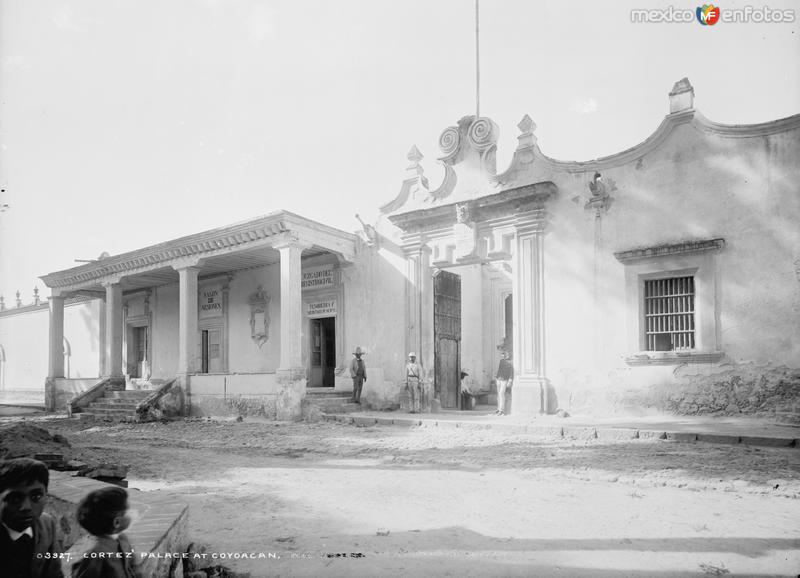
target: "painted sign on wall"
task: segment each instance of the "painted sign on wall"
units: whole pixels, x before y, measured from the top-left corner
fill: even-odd
[[[199,290],[199,319],[205,319],[219,317],[223,316],[222,291],[222,285],[212,285],[204,287]]]
[[[301,285],[302,289],[313,289],[331,287],[335,286],[334,265],[325,265],[319,267],[309,268],[302,271]]]
[[[310,318],[326,317],[335,316],[337,312],[337,304],[336,300],[322,300],[324,301],[309,302],[307,305],[307,316]]]

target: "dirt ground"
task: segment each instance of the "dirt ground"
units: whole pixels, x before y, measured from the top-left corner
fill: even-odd
[[[190,539],[207,545],[207,550],[236,557],[222,562],[234,571],[253,576],[579,576],[799,576],[800,568],[800,450],[646,440],[544,439],[485,430],[377,426],[363,427],[333,423],[296,424],[254,421],[182,421],[147,424],[113,424],[49,418],[35,420],[35,424],[66,436],[77,454],[100,456],[129,465],[130,487],[176,496],[190,504]]]

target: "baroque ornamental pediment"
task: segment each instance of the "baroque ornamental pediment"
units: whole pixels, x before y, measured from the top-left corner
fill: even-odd
[[[460,119],[456,125],[445,128],[439,138],[439,145],[442,155],[437,159],[444,169],[444,177],[438,187],[431,189],[420,164],[423,155],[413,146],[407,158],[411,163],[407,169],[407,177],[404,181],[400,193],[394,200],[380,208],[382,213],[389,214],[427,208],[443,204],[467,201],[500,191],[496,179],[496,149],[499,132],[497,125],[489,118],[470,115]]]

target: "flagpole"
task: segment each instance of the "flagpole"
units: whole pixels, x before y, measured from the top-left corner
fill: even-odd
[[[475,42],[476,50],[476,117],[480,117],[480,72],[479,49],[479,0],[475,0],[475,30],[476,44]]]

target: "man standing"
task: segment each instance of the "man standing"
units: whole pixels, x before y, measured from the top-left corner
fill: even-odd
[[[494,415],[505,415],[505,399],[506,391],[509,385],[513,381],[514,371],[513,366],[508,358],[508,352],[503,349],[496,376],[497,394],[497,404],[498,408]]]
[[[363,384],[367,379],[366,369],[364,361],[362,358],[363,352],[362,348],[358,345],[355,349],[353,358],[350,365],[350,373],[353,380],[353,393],[351,401],[353,403],[360,404],[360,400]]]
[[[406,365],[406,387],[409,392],[409,399],[410,413],[420,413],[421,380],[421,367],[416,361],[416,356],[414,352],[411,352],[407,355],[409,360]]]

